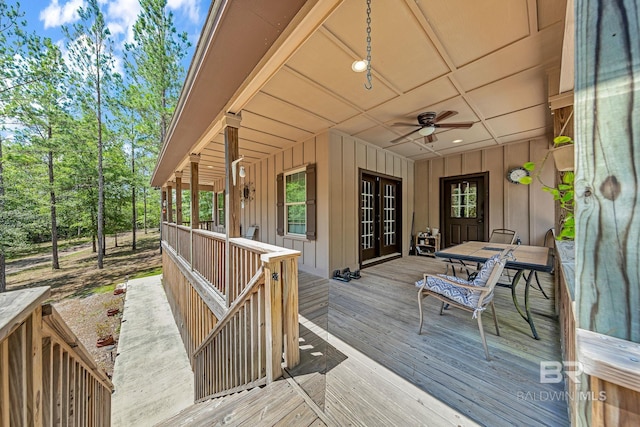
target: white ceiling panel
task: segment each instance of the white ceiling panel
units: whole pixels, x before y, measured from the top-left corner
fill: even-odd
[[[467,93],[468,97],[479,110],[483,112],[484,118],[487,119],[510,113],[511,112],[525,109],[532,106],[543,104],[548,101],[545,89],[546,85],[546,75],[541,68],[534,68],[519,73],[500,80]]]
[[[336,97],[343,98],[352,103],[359,105],[362,109],[367,110],[396,96],[395,92],[391,90],[380,81],[376,81],[376,91],[363,90],[364,78],[364,73],[357,73],[351,72],[352,57],[321,32],[316,32],[305,44],[289,61],[288,66],[306,77],[331,91]]]
[[[462,66],[526,37],[530,34],[527,0],[487,0],[479,1],[457,0],[440,1],[420,0],[416,3],[430,23],[449,56],[457,67]]]
[[[447,73],[449,69],[409,7],[403,2],[397,1],[372,4],[371,44],[372,68],[378,72],[386,79],[392,82],[395,87],[402,92],[410,90]],[[336,12],[324,24],[326,28],[361,58],[366,58],[366,3],[358,1],[345,1]],[[429,67],[422,67],[421,64],[429,64]]]
[[[274,97],[279,98],[291,104],[297,105],[301,108],[306,110],[315,112],[318,116],[335,123],[339,123],[361,112],[354,107],[341,101],[331,94],[322,88],[305,79],[301,78],[289,69],[284,68],[275,75],[267,84],[262,91]]]
[[[498,136],[511,135],[517,133],[539,129],[544,129],[548,124],[550,120],[550,111],[547,104],[540,105],[517,111],[487,120],[486,121],[488,125]]]

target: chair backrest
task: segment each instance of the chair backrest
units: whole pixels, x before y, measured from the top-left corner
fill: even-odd
[[[243,237],[247,239],[254,240],[255,238],[256,232],[258,227],[256,226],[249,226],[247,229],[246,233]]]
[[[484,287],[490,289],[490,292],[480,294],[480,296],[477,307],[482,307],[485,300],[490,301],[489,297],[493,295],[493,291],[501,276],[508,258],[511,256],[513,249],[505,249],[499,254],[487,260],[480,270],[474,281],[474,285]]]
[[[490,239],[489,237],[489,242],[493,243],[497,243],[512,244],[516,241],[517,236],[515,230],[503,229],[494,229],[491,234]]]

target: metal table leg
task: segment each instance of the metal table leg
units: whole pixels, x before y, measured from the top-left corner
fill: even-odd
[[[519,270],[514,277],[511,287],[512,293],[512,298],[515,306],[518,312],[524,320],[528,322],[532,332],[534,338],[539,339],[533,320],[530,310],[529,303],[529,293],[531,284],[531,280],[534,275],[534,271],[529,271],[529,275],[525,275],[525,294],[524,298],[525,302],[525,309],[524,313],[520,305],[516,293],[516,287],[519,280],[522,275],[524,275],[524,270]]]

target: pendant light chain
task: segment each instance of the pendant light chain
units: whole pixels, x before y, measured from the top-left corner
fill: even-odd
[[[364,85],[367,90],[372,89],[371,62],[371,16],[370,18],[371,10],[371,0],[367,0],[367,11],[366,9],[367,17],[366,21],[367,25],[367,30],[366,28],[367,35],[366,39],[367,45],[367,54],[366,58],[367,64],[367,73],[366,75],[367,81]]]

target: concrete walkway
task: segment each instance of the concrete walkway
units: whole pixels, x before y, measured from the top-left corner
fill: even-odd
[[[128,281],[124,312],[117,352],[113,381],[115,389],[112,399],[112,426],[151,426],[172,416],[194,403],[194,388],[192,371],[161,282],[161,275]]]

